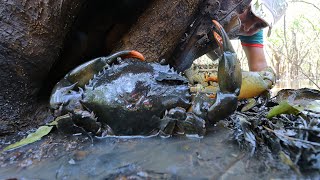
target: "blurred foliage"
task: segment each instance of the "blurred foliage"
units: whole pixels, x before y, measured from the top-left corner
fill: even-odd
[[[286,14],[275,26],[272,30],[271,36],[266,39],[266,52],[269,58],[271,64],[275,69],[279,79],[295,80],[304,79],[308,79],[319,87],[319,80],[320,76],[318,70],[320,67],[320,37],[319,39],[320,31],[320,18],[314,18],[320,16],[320,1],[302,0],[291,0],[289,3],[288,9]]]

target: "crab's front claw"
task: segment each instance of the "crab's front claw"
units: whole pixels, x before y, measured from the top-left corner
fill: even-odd
[[[116,62],[118,58],[124,58],[122,59],[129,58],[136,58],[141,60],[144,61],[145,59],[143,55],[137,51],[133,50],[127,50],[125,51],[120,51],[106,57],[100,57],[92,60],[81,65],[77,67],[67,74],[64,78],[70,82],[73,83],[77,83],[78,88],[79,87],[84,87],[89,81],[89,80],[93,78],[95,74],[97,74],[102,71],[109,66]]]
[[[213,22],[217,29],[221,33],[221,37],[215,32],[213,32],[214,36],[222,51],[222,55],[219,60],[218,71],[218,82],[220,90],[223,93],[233,93],[237,95],[240,93],[240,89],[242,80],[241,68],[240,63],[235,52],[226,32],[225,32],[223,28],[217,21],[213,20]]]
[[[71,71],[60,81],[56,84],[52,91],[50,99],[50,107],[53,109],[57,109],[63,105],[69,104],[70,100],[80,100],[82,92],[77,90],[83,88],[95,75],[102,71],[109,66],[116,62],[117,58],[136,58],[141,60],[145,60],[144,56],[140,53],[136,51],[132,50],[127,50],[118,52],[106,57],[100,57],[87,62],[77,67]]]
[[[215,102],[208,110],[208,120],[215,122],[219,120],[223,119],[227,117],[235,111],[237,107],[237,96],[239,95],[241,86],[242,78],[240,63],[237,58],[236,54],[228,37],[226,33],[223,28],[217,21],[213,20],[213,25],[214,23],[216,29],[220,32],[221,36],[216,32],[213,32],[214,36],[222,51],[222,55],[219,60],[218,71],[218,77],[219,91],[217,94]]]
[[[57,129],[67,134],[71,134],[80,133],[87,134],[87,132],[91,132],[95,135],[100,135],[101,133],[101,125],[96,119],[93,114],[94,113],[90,113],[87,111],[77,110],[72,113],[68,113],[62,116],[58,116],[55,120]]]
[[[64,104],[66,104],[72,99],[78,99],[79,94],[74,91],[72,91],[76,85],[76,83],[73,84],[68,81],[64,79],[63,79],[57,83],[53,89],[50,98],[50,107],[53,109],[59,109],[60,106]]]

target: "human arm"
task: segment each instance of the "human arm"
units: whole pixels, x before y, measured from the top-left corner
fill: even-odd
[[[243,72],[243,85],[241,89],[240,97],[250,97],[255,96],[266,90],[271,88],[275,82],[276,75],[272,68],[268,66],[265,55],[263,45],[263,32],[261,31],[256,34],[252,36],[240,36],[241,43],[247,57],[250,72]]]
[[[268,65],[266,60],[263,47],[257,47],[247,46],[243,46],[243,49],[247,57],[249,68],[250,71],[261,71],[265,69]]]
[[[263,32],[262,30],[252,36],[240,36],[241,43],[247,57],[249,68],[250,71],[261,71],[267,67],[268,66],[264,52],[263,43]]]

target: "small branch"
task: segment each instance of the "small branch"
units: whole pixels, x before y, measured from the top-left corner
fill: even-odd
[[[320,85],[319,87],[308,75],[304,73],[302,68],[299,66],[298,66],[301,73],[306,77],[319,89],[320,89]]]
[[[276,132],[273,130],[265,126],[263,126],[264,128],[270,132],[271,132],[277,135],[285,138],[292,141],[297,141],[312,145],[317,146],[319,146],[320,148],[320,143],[313,142],[300,139],[294,138],[287,136],[281,134]]]
[[[315,4],[301,0],[292,0],[294,1],[289,1],[294,3],[297,2],[304,3],[312,6],[316,8],[316,9],[320,11],[320,8],[315,5]]]
[[[302,130],[311,132],[315,132],[320,133],[320,130],[316,129],[300,128],[294,127],[288,127],[285,129],[289,129]]]

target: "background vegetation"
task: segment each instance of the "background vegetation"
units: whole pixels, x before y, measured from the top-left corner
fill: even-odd
[[[278,76],[277,86],[280,88],[298,88],[307,87],[319,89],[320,83],[320,75],[319,71],[320,67],[320,37],[319,39],[320,31],[320,1],[306,0],[292,0],[288,2],[289,6],[285,16],[273,27],[270,37],[266,36],[265,43],[266,56],[267,56],[269,63],[275,70]],[[247,69],[247,63],[246,58],[242,50],[238,45],[237,47],[239,59],[241,60],[243,69]],[[236,44],[240,43],[237,40]],[[268,29],[264,31],[267,33]]]

